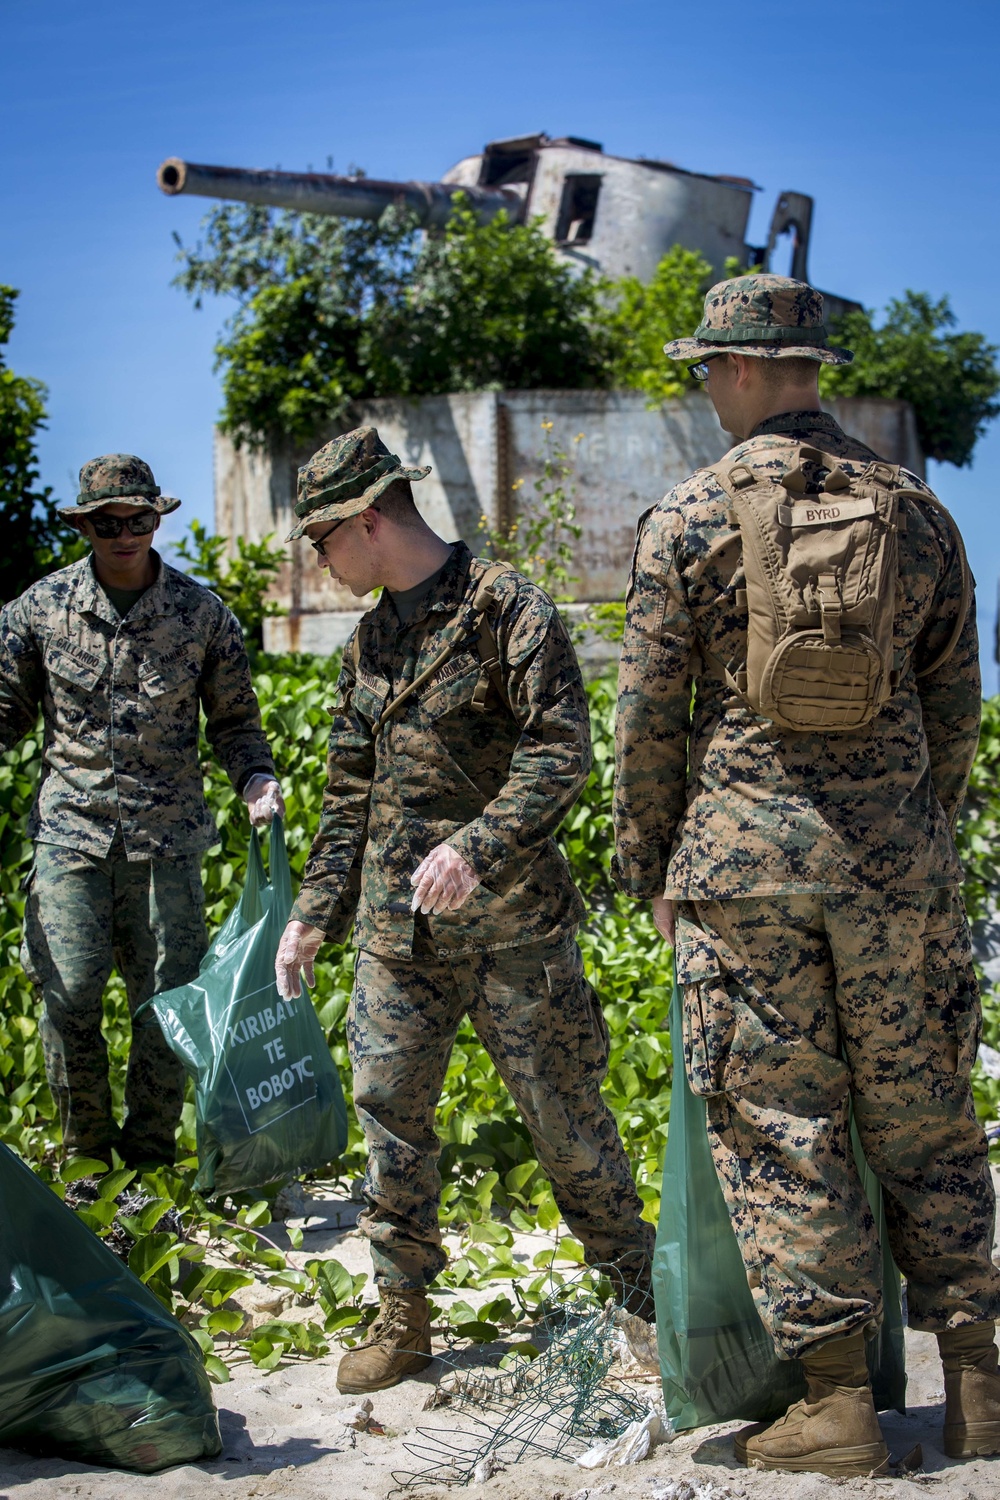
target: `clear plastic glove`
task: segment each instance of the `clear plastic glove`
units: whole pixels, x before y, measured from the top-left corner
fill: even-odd
[[[427,855],[411,877],[411,884],[416,888],[410,910],[434,915],[451,910],[458,910],[481,881],[470,866],[449,844],[439,844]]]
[[[300,970],[307,986],[312,989],[315,981],[314,962],[318,951],[324,939],[323,930],[297,920],[291,920],[287,924],[280,941],[275,963],[275,974],[278,993],[284,999],[297,998],[301,993]]]
[[[279,783],[273,778],[258,772],[250,780],[243,789],[242,796],[248,807],[251,826],[260,827],[271,823],[275,816],[285,818],[285,806]]]
[[[673,946],[675,941],[675,901],[664,897],[657,897],[652,900],[651,905],[654,924],[660,934],[668,945]]]

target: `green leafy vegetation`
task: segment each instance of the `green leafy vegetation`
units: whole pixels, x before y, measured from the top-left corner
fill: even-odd
[[[607,313],[612,352],[610,383],[613,387],[642,390],[656,402],[690,393],[691,381],[685,364],[665,359],[662,348],[667,341],[690,336],[702,319],[704,295],[712,282],[711,267],[701,254],[676,245],[661,261],[649,284],[629,276],[615,282]],[[726,277],[744,273],[736,258],[728,258],[725,267]]]
[[[414,264],[412,278],[395,299],[380,294],[373,307],[366,344],[373,394],[422,395],[488,389],[574,388],[608,385],[608,351],[601,333],[601,283],[590,271],[580,275],[559,259],[535,224],[510,226],[505,210],[483,227],[461,199],[442,235],[428,237]]]
[[[40,485],[35,437],[46,426],[46,386],[35,378],[17,375],[7,367],[4,351],[14,328],[17,289],[0,283],[0,523],[5,544],[0,559],[0,604],[14,598],[41,575],[74,559],[82,550],[56,516],[56,502],[50,487]]]
[[[1000,372],[997,365],[997,348],[976,332],[953,332],[956,319],[946,296],[936,301],[926,294],[907,291],[903,298],[890,301],[882,324],[876,328],[873,314],[867,310],[849,314],[836,329],[835,339],[855,351],[854,363],[842,367],[823,366],[820,378],[821,393],[830,396],[871,396],[904,398],[913,404],[921,450],[929,457],[958,466],[971,465],[975,445],[991,420],[1000,414]]]
[[[537,457],[539,471],[532,483],[533,497],[519,497],[519,515],[505,528],[491,528],[485,516],[481,517],[480,526],[483,542],[480,552],[489,557],[507,562],[543,589],[558,604],[572,599],[571,586],[578,581],[573,572],[575,546],[583,535],[582,525],[576,520],[574,475],[575,465],[571,454],[560,448],[553,435],[554,422],[546,420],[541,423],[542,445]],[[512,487],[516,493],[523,489],[524,479],[517,479]],[[574,445],[583,438],[582,432],[573,439]]]
[[[377,224],[308,214],[279,213],[255,206],[226,205],[205,217],[203,238],[191,249],[178,245],[182,267],[174,282],[200,305],[207,294],[236,300],[236,308],[216,348],[216,368],[223,371],[224,407],[219,425],[241,445],[254,447],[281,440],[309,442],[319,427],[339,419],[351,399],[372,393],[362,345],[366,316],[377,302],[380,306],[395,303],[411,276],[417,247],[411,223],[390,209]]]
[[[691,335],[700,320],[712,269],[699,253],[674,245],[647,285],[630,276],[615,281],[570,269],[535,222],[512,227],[503,214],[483,227],[460,197],[446,230],[420,237],[406,216],[390,208],[376,224],[227,204],[207,215],[201,242],[178,252],[183,266],[174,282],[200,303],[207,294],[236,299],[236,307],[215,350],[225,393],[220,425],[241,446],[287,441],[305,444],[347,417],[351,400],[478,390],[594,387],[641,390],[655,403],[691,390],[684,366],[666,361],[661,348],[668,339]],[[857,353],[852,366],[822,368],[821,389],[826,395],[904,397],[914,405],[921,446],[930,457],[960,465],[970,463],[976,440],[1000,410],[997,350],[976,332],[957,332],[949,300],[911,291],[891,302],[879,327],[867,309],[848,315],[835,334]],[[730,259],[726,276],[745,269]]]
[[[226,538],[210,534],[200,521],[192,520],[189,533],[173,549],[177,558],[187,564],[186,571],[213,590],[236,615],[240,621],[250,653],[254,656],[263,648],[263,619],[284,613],[282,606],[265,596],[286,560],[285,549],[272,545],[274,533],[267,535],[259,542],[248,542],[242,535],[236,538],[236,556],[226,556],[229,544]]]
[[[265,1370],[286,1359],[308,1358],[360,1337],[372,1310],[362,1305],[366,1281],[332,1260],[293,1265],[267,1232],[272,1205],[264,1198],[210,1204],[193,1192],[194,1113],[189,1100],[183,1114],[178,1168],[136,1178],[112,1160],[96,1201],[78,1209],[101,1237],[131,1236],[128,1263],[195,1332],[213,1379],[226,1379],[232,1362],[251,1360]],[[533,1315],[583,1257],[578,1242],[565,1238],[526,1265],[513,1256],[514,1232],[558,1228],[558,1210],[529,1138],[491,1062],[466,1023],[459,1032],[444,1085],[438,1124],[442,1144],[443,1222],[460,1237],[459,1252],[435,1287],[436,1320],[460,1340],[522,1339]],[[606,675],[589,684],[595,762],[584,795],[562,825],[561,843],[591,909],[580,939],[588,974],[600,995],[611,1035],[610,1067],[604,1092],[622,1130],[648,1220],[658,1219],[660,1174],[669,1120],[672,1056],[667,1025],[670,957],[644,907],[619,896],[611,882],[614,677]],[[78,1161],[60,1169],[58,1125],[44,1077],[34,997],[17,960],[23,900],[19,887],[32,855],[23,830],[39,767],[40,741],[32,737],[0,759],[0,891],[4,897],[0,942],[0,1138],[19,1152],[61,1196],[73,1178],[92,1172],[96,1164]],[[336,658],[260,657],[256,679],[265,727],[285,776],[289,854],[296,878],[301,873],[322,797],[329,703],[338,668]],[[992,881],[1000,800],[1000,697],[986,703],[983,736],[960,842],[970,871],[966,893],[972,913],[980,912]],[[248,838],[245,810],[204,746],[207,793],[220,827],[220,844],[203,863],[208,915],[212,927],[220,925],[244,879]],[[353,976],[353,950],[328,944],[320,953],[313,1001],[348,1092],[351,1085],[344,1024]],[[123,987],[116,977],[107,989],[105,1019],[115,1098],[120,1105],[130,1030]],[[280,1313],[254,1328],[232,1295],[255,1280],[285,1299]],[[349,1108],[350,1134],[344,1156],[326,1172],[348,1186],[362,1172],[365,1153],[361,1132]],[[1000,1085],[976,1070],[975,1097],[981,1117],[998,1117]],[[985,1001],[987,1042],[1000,1046],[1000,1007],[989,994]],[[496,1294],[476,1312],[465,1299],[470,1291],[496,1287]],[[129,1194],[139,1194],[140,1208],[129,1210]]]

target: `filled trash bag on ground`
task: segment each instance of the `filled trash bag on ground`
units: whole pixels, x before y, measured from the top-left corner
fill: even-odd
[[[740,1418],[760,1422],[777,1417],[806,1393],[800,1362],[779,1358],[757,1312],[709,1146],[705,1100],[690,1091],[682,1055],[682,1000],[675,982],[671,1007],[671,1032],[674,1045],[673,1081],[659,1223],[653,1269],[658,1345],[666,1411],[679,1431]],[[905,1410],[905,1377],[900,1280],[888,1247],[880,1185],[865,1161],[855,1132],[854,1152],[883,1246],[883,1323],[867,1348],[876,1408]]]
[[[270,827],[270,882],[265,875],[257,831],[252,833],[246,882],[240,899],[203,960],[198,977],[189,984],[153,997],[151,1003],[168,1043],[195,1081],[199,1192],[218,1194],[263,1186],[322,1166],[341,1155],[347,1140],[346,1112],[339,1077],[307,991],[294,1001],[279,998],[274,975],[275,956],[291,905],[291,882],[281,820],[276,818]]]
[[[0,1445],[145,1473],[217,1456],[221,1450],[217,1417],[202,1356],[194,1340],[158,1300],[69,1209],[5,1146],[0,1145]]]

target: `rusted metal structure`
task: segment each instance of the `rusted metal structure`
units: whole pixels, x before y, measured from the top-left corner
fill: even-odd
[[[238,449],[226,435],[215,434],[216,529],[231,538],[288,533],[298,467],[320,443],[351,426],[373,422],[391,448],[411,464],[431,464],[432,474],[415,492],[421,511],[440,534],[481,546],[480,518],[504,531],[519,514],[539,470],[540,423],[554,422],[553,440],[574,457],[577,517],[583,531],[574,560],[573,609],[620,597],[625,585],[637,517],[680,477],[721,456],[731,444],[702,391],[652,408],[642,391],[478,392],[410,399],[384,398],[361,403],[301,451],[278,444],[262,452]],[[701,253],[720,277],[729,258],[807,278],[813,202],[803,193],[784,192],[778,196],[766,245],[746,243],[754,183],[745,178],[689,172],[668,162],[610,156],[594,141],[537,134],[493,142],[444,173],[440,182],[391,182],[329,174],[253,171],[168,160],[158,170],[161,190],[337,216],[376,219],[392,204],[410,210],[418,224],[431,231],[446,225],[457,193],[463,193],[480,222],[489,223],[504,209],[512,224],[536,220],[559,254],[580,269],[589,266],[611,277],[651,278],[663,256],[677,244]],[[267,649],[330,651],[344,642],[359,614],[359,602],[319,568],[306,542],[293,543],[272,593],[289,614],[264,622]],[[842,400],[829,405],[846,428],[896,461],[923,468],[912,411],[905,401]],[[791,263],[774,264],[779,241],[791,233]],[[858,305],[826,294],[828,318]],[[612,649],[597,639],[583,648],[584,655],[598,661]]]
[[[630,274],[649,281],[662,257],[677,243],[701,253],[720,276],[728,257],[769,269],[781,236],[793,234],[790,274],[805,281],[814,201],[806,194],[786,191],[778,196],[766,245],[753,246],[745,241],[755,183],[743,177],[692,172],[666,161],[607,155],[599,143],[571,136],[554,139],[540,133],[488,143],[481,153],[462,159],[437,182],[395,182],[330,174],[243,170],[167,159],[156,176],[161,190],[170,195],[186,193],[343,217],[375,219],[392,203],[407,209],[424,229],[440,228],[447,222],[456,193],[463,192],[480,222],[487,223],[504,209],[513,224],[537,218],[562,257],[614,277]],[[826,293],[831,317],[854,304]]]

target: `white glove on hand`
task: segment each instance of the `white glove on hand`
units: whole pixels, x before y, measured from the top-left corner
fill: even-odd
[[[271,823],[275,816],[285,818],[285,806],[279,783],[273,778],[258,772],[250,780],[243,789],[242,796],[248,807],[251,826],[260,827]]]
[[[423,914],[439,914],[446,911],[459,909],[481,881],[471,867],[451,846],[445,843],[437,846],[425,857],[411,877],[411,885],[417,887],[410,906],[413,913],[419,909]]]
[[[314,963],[318,951],[324,939],[323,930],[297,920],[290,920],[287,925],[280,941],[275,963],[275,974],[278,993],[284,999],[298,998],[301,993],[300,969],[307,985],[311,989],[315,984]]]

